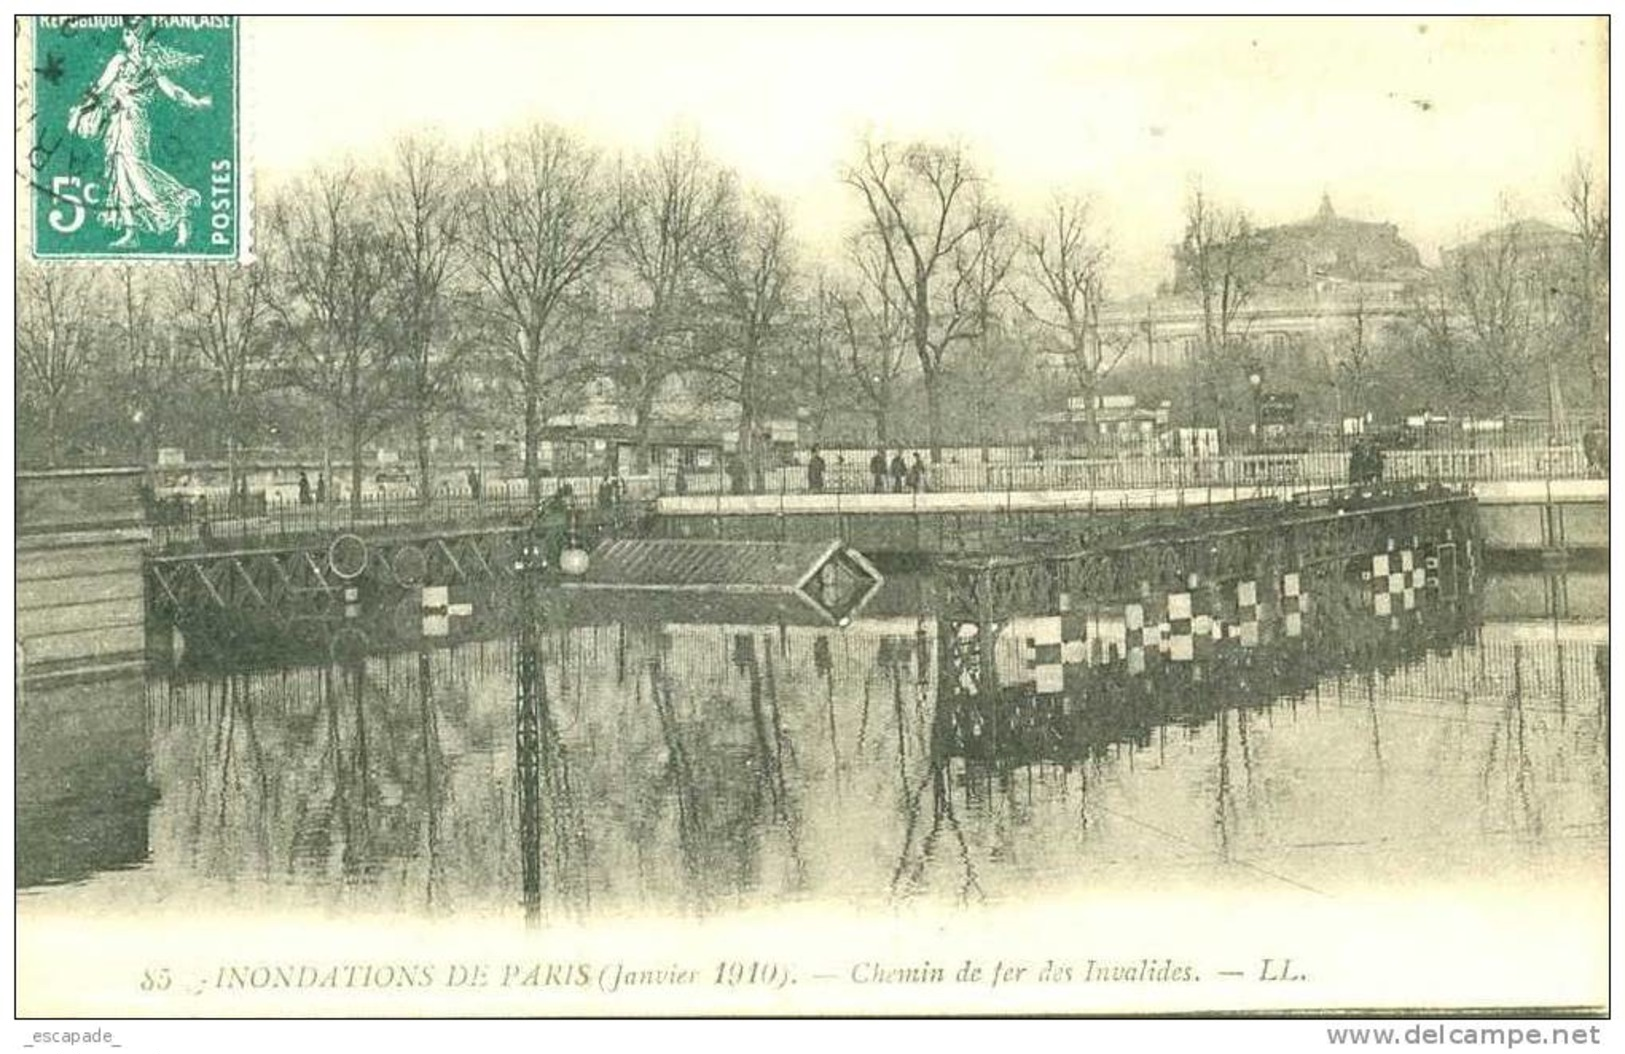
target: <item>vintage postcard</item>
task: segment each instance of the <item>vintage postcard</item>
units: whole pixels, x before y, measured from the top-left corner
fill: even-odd
[[[1552,1017],[1539,1042],[1589,1042],[1609,1006],[1609,26],[1596,18],[287,17],[225,14],[26,16],[16,22],[15,1011],[23,1018],[551,1017],[921,1015]]]

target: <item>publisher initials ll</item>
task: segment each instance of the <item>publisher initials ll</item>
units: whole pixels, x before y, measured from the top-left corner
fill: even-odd
[[[1288,958],[1278,960],[1271,958],[1264,958],[1262,962],[1258,980],[1266,982],[1275,981],[1301,981],[1306,979],[1305,975],[1292,971],[1292,960]]]

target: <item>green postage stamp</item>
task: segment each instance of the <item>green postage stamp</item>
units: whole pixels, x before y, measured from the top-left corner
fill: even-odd
[[[32,73],[31,141],[24,174],[30,184],[32,244],[35,259],[238,259],[247,254],[239,95],[239,28],[236,16],[179,15],[177,16],[40,16],[33,18]]]

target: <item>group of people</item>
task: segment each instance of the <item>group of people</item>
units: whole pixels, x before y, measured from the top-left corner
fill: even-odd
[[[1384,455],[1376,439],[1362,435],[1355,440],[1350,448],[1349,457],[1349,483],[1356,485],[1381,482],[1383,476],[1384,466]]]
[[[873,493],[925,492],[928,488],[928,469],[920,453],[916,452],[912,455],[912,462],[905,460],[903,451],[899,450],[889,460],[885,448],[879,448],[869,462]],[[818,447],[813,446],[805,468],[808,493],[823,493],[826,488],[827,464]]]
[[[618,473],[612,471],[606,473],[597,490],[597,503],[599,508],[607,510],[615,508],[623,504],[627,497],[627,483]],[[561,489],[569,485],[565,483]]]
[[[325,503],[327,499],[327,488],[323,474],[318,471],[316,483],[313,488],[306,471],[301,469],[298,475],[298,504],[303,505],[309,505],[313,503]]]
[[[872,480],[872,489],[876,494],[888,491],[899,493],[910,491],[919,493],[927,490],[927,469],[920,453],[916,452],[912,455],[912,462],[905,461],[902,450],[896,451],[888,462],[885,449],[880,447],[871,459],[869,467]]]

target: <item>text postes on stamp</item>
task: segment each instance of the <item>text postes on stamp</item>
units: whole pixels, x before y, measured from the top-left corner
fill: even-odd
[[[236,259],[244,255],[245,241],[240,139],[238,22],[234,16],[43,16],[34,18],[31,145],[24,172],[30,181],[33,255],[38,259]]]

